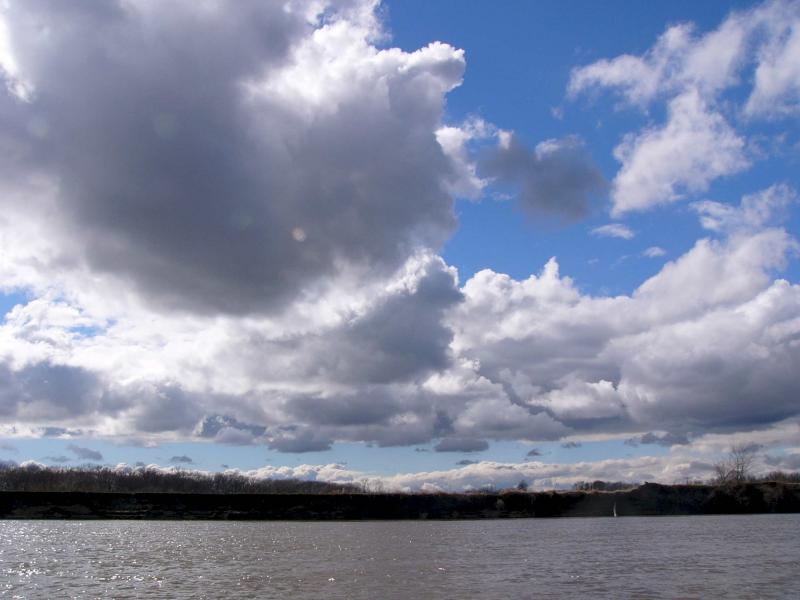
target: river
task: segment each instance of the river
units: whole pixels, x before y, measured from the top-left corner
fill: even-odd
[[[480,598],[797,598],[800,569],[800,515],[583,518],[462,521],[318,522],[42,521],[0,521],[0,596],[11,598],[148,598],[318,598],[397,599]]]

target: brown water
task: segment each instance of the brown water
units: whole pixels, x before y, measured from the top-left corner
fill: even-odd
[[[0,521],[0,597],[36,598],[151,597],[186,598],[563,598],[800,598],[800,515],[761,515],[755,516],[672,517],[432,522],[300,522]]]

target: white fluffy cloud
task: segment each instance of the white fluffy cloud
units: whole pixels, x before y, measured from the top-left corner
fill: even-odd
[[[697,91],[688,91],[669,102],[667,124],[629,135],[615,150],[615,156],[623,165],[614,180],[612,193],[613,207],[612,214],[619,215],[632,210],[641,210],[682,199],[686,194],[706,191],[713,180],[745,169],[750,164],[744,152],[745,142],[719,113],[709,110]]]
[[[560,276],[557,263],[552,259],[540,275],[521,281],[487,270],[479,273],[464,284],[465,302],[456,308],[452,322],[456,333],[453,344],[457,354],[475,359],[482,377],[501,384],[513,402],[537,415],[546,414],[568,427],[582,431],[667,427],[672,431],[691,432],[709,428],[742,427],[759,419],[780,420],[795,414],[797,391],[789,364],[800,359],[796,340],[800,289],[783,280],[772,281],[771,275],[798,246],[783,228],[763,226],[756,231],[737,231],[719,240],[701,239],[688,253],[669,263],[630,296],[594,297],[581,294],[570,279]],[[747,197],[741,207],[730,211],[741,216],[749,214],[753,200]],[[776,191],[768,190],[760,196],[771,197]]]
[[[626,225],[619,223],[611,223],[591,229],[592,234],[601,237],[612,237],[629,240],[635,237],[635,232]]]
[[[746,138],[729,123],[741,113],[751,117],[780,117],[795,114],[800,106],[800,72],[797,67],[800,48],[800,3],[793,0],[774,0],[749,10],[731,13],[717,29],[698,36],[692,24],[679,24],[669,27],[649,50],[640,56],[626,55],[601,60],[573,71],[568,88],[571,97],[596,89],[610,88],[617,91],[625,103],[646,110],[654,103],[666,100],[667,120],[662,125],[650,125],[637,132],[628,134],[614,151],[622,166],[612,184],[612,214],[649,209],[706,190],[714,180],[745,170],[752,162],[746,151]],[[727,91],[741,86],[750,79],[755,79],[746,104],[730,110],[738,100],[724,95]]]

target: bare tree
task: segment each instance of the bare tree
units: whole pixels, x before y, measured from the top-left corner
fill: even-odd
[[[758,446],[753,444],[739,444],[732,447],[726,459],[719,461],[714,465],[715,475],[715,483],[722,485],[742,483],[752,480],[752,468],[758,448]]]

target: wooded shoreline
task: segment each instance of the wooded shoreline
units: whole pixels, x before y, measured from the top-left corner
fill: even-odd
[[[584,517],[613,516],[614,507],[619,517],[633,516],[781,513],[800,512],[800,484],[777,482],[762,482],[723,486],[701,485],[664,485],[648,483],[630,490],[610,492],[562,491],[535,492],[509,491],[494,493],[430,494],[353,493],[315,494],[215,494],[76,492],[0,492],[0,519],[141,519],[200,520],[389,520]]]

